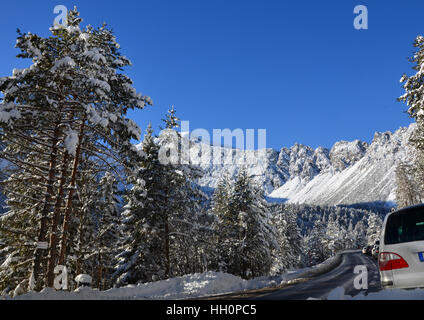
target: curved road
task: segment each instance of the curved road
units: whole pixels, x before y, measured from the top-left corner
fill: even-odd
[[[376,292],[381,290],[380,280],[377,262],[369,256],[365,256],[359,251],[342,253],[342,260],[339,266],[329,272],[316,277],[304,282],[294,284],[278,290],[252,297],[249,299],[270,300],[302,300],[310,298],[321,299],[326,299],[331,291],[339,287],[344,287],[346,295],[354,296],[362,292]],[[354,288],[354,279],[359,275],[354,273],[354,270],[357,265],[366,266],[368,273],[368,290],[358,290]]]

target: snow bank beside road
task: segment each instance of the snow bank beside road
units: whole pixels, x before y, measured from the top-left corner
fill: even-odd
[[[89,288],[84,288],[78,289],[74,292],[70,292],[56,291],[52,289],[45,289],[40,293],[30,293],[14,298],[17,300],[136,300],[145,300],[149,299],[156,300],[173,300],[197,298],[214,295],[251,290],[265,287],[276,284],[272,279],[264,277],[247,281],[235,276],[228,274],[216,272],[205,272],[207,273],[189,275],[156,282],[111,289],[106,291],[100,291]]]
[[[340,253],[335,256],[328,259],[322,263],[318,265],[309,268],[301,269],[291,274],[283,275],[284,279],[282,280],[281,284],[287,283],[289,284],[298,281],[302,279],[307,279],[315,277],[328,272],[335,268],[341,263],[342,259],[342,253]]]
[[[40,293],[30,293],[14,298],[17,300],[150,300],[176,300],[200,298],[210,296],[254,290],[260,289],[293,283],[299,280],[310,278],[329,271],[338,265],[342,259],[340,254],[316,266],[285,273],[281,275],[272,277],[262,277],[254,279],[248,281],[236,276],[219,272],[207,272],[200,274],[187,275],[166,280],[137,285],[111,289],[106,291],[100,291],[89,288],[82,288],[72,292],[57,291],[53,289],[45,289]]]

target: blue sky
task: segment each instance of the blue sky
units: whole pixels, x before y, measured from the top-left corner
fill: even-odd
[[[150,120],[157,129],[170,104],[174,104],[182,120],[189,120],[191,129],[267,129],[267,146],[278,149],[298,142],[315,147],[331,147],[336,141],[359,139],[370,142],[375,131],[393,131],[412,122],[404,112],[406,107],[395,99],[403,93],[399,81],[403,73],[412,73],[411,65],[408,61],[414,50],[412,43],[416,36],[424,33],[424,2],[416,0],[393,1],[337,0],[308,1],[262,0],[163,0],[79,1],[51,0],[38,1],[23,0],[2,2],[2,18],[0,22],[0,76],[10,75],[13,68],[24,66],[29,63],[15,58],[16,28],[46,36],[55,16],[53,9],[56,5],[77,6],[85,23],[98,26],[105,20],[114,31],[125,55],[131,59],[134,66],[126,71],[134,79],[137,90],[152,97],[156,106],[131,114],[135,121],[145,128]],[[353,10],[356,5],[367,5],[369,12],[369,29],[357,31],[353,26],[354,15]]]

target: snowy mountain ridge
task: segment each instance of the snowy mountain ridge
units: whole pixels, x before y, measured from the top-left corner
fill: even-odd
[[[395,196],[396,186],[395,171],[398,164],[403,161],[411,161],[414,154],[413,148],[409,144],[409,140],[416,126],[412,125],[407,128],[401,128],[394,133],[388,132],[375,134],[372,143],[368,144],[357,140],[352,142],[337,142],[329,153],[330,165],[304,179],[298,176],[293,176],[281,187],[268,194],[270,198],[286,199],[291,203],[304,203],[320,205],[364,205],[377,203],[388,206],[395,206]]]
[[[233,152],[233,161],[229,163],[215,164],[212,160],[199,164],[205,175],[197,182],[202,186],[212,189],[216,187],[219,180],[224,174],[234,177],[241,168],[245,168],[250,176],[263,187],[270,200],[319,205],[340,205],[377,204],[389,207],[395,205],[395,192],[396,188],[395,173],[396,166],[403,161],[410,161],[414,153],[413,149],[409,144],[409,140],[415,128],[415,123],[407,127],[403,127],[394,132],[375,133],[373,141],[369,144],[358,140],[336,142],[330,150],[322,147],[315,149],[301,144],[297,144],[290,148],[283,148],[279,151],[271,149],[261,150],[241,150],[231,149],[219,146],[213,146],[194,140],[190,141],[190,156],[198,156],[200,149],[201,153],[210,152],[211,154]]]

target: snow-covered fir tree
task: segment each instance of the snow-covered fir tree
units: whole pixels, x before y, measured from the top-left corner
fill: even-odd
[[[402,163],[396,167],[396,186],[397,184],[396,193],[396,200],[398,208],[402,208],[414,205],[420,203],[419,182],[415,179],[419,176],[413,173],[416,173],[415,169],[418,169],[413,165],[409,165]]]
[[[374,213],[370,213],[368,217],[367,225],[367,232],[366,236],[368,241],[368,244],[373,245],[376,241],[380,240],[381,231],[383,222],[381,218],[376,214]]]
[[[273,223],[277,231],[278,247],[275,257],[273,269],[274,269],[273,273],[279,273],[285,270],[293,268],[301,267],[305,265],[304,256],[305,249],[304,246],[304,241],[297,219],[296,211],[293,209],[295,205],[282,205],[274,205],[271,210],[273,217]]]
[[[24,212],[32,212],[37,236],[32,239],[33,258],[25,273],[31,288],[39,289],[53,285],[54,267],[59,264],[66,266],[69,248],[76,239],[69,238],[70,225],[77,208],[73,207],[80,176],[80,163],[83,156],[96,159],[112,168],[118,165],[129,165],[136,151],[130,140],[140,138],[140,128],[126,116],[128,110],[144,108],[146,104],[152,104],[150,98],[138,94],[132,86],[132,80],[122,73],[123,69],[132,63],[120,53],[114,34],[104,25],[97,29],[89,26],[82,30],[78,10],[69,10],[67,27],[51,28],[51,37],[43,38],[31,33],[19,34],[16,47],[21,50],[19,57],[32,59],[32,64],[29,68],[13,71],[13,75],[0,79],[0,90],[3,95],[0,99],[0,126],[3,148],[0,156],[20,169],[22,177],[12,176],[9,185],[26,179],[27,188],[14,195],[29,200],[25,202],[26,208],[15,206],[11,203],[7,214],[14,215]],[[33,189],[37,197],[32,199],[27,193]],[[49,250],[44,249],[47,242]],[[16,192],[18,187],[12,187]]]
[[[184,161],[176,161],[178,162],[164,165],[164,172],[168,179],[169,183],[168,194],[167,243],[169,259],[169,276],[184,275],[190,273],[200,272],[208,269],[210,254],[208,238],[211,233],[210,225],[210,219],[207,214],[206,209],[206,201],[207,197],[196,182],[203,174],[201,169],[192,165],[184,163]],[[177,145],[178,156],[182,158],[182,136],[175,130],[180,127],[180,120],[177,116],[175,107],[172,105],[163,121],[166,127],[161,131],[159,138],[155,140],[158,144],[159,148],[166,150],[169,145],[176,143]]]
[[[145,156],[129,181],[133,186],[125,198],[127,203],[123,215],[123,225],[124,239],[122,245],[122,251],[118,256],[119,262],[114,275],[117,286],[133,283],[152,281],[203,270],[205,266],[199,266],[199,262],[202,262],[203,252],[199,244],[202,240],[203,227],[200,221],[201,203],[204,197],[201,191],[192,182],[190,168],[163,164],[159,160],[159,146],[155,141],[152,128],[149,127],[141,146]]]
[[[416,49],[414,55],[409,60],[413,64],[412,68],[416,73],[410,76],[404,74],[400,80],[403,85],[405,92],[398,100],[405,103],[408,108],[407,112],[411,118],[415,119],[417,125],[413,135],[410,141],[416,149],[416,156],[415,163],[412,165],[413,174],[408,176],[408,169],[412,166],[404,166],[398,167],[396,176],[398,185],[397,196],[399,202],[399,206],[402,207],[422,202],[424,191],[424,110],[424,44],[424,36],[417,36],[413,45]]]
[[[308,250],[307,251],[308,265],[315,265],[322,262],[328,258],[329,254],[326,247],[326,230],[324,224],[319,220],[315,220],[311,233],[307,237],[307,246]]]
[[[97,202],[97,206],[95,211],[98,224],[97,236],[96,240],[97,246],[97,272],[94,278],[96,282],[96,285],[100,290],[112,287],[111,276],[113,274],[115,265],[115,257],[117,253],[116,246],[119,242],[120,238],[119,225],[120,208],[121,202],[118,197],[120,193],[118,186],[118,182],[115,176],[109,172],[106,172],[105,176],[101,178],[99,185],[99,194]]]
[[[213,200],[214,205],[213,209],[218,218],[218,222],[216,226],[217,238],[217,257],[219,260],[217,264],[220,270],[235,274],[247,279],[263,275],[269,274],[273,261],[273,253],[278,248],[277,233],[272,223],[269,209],[264,199],[263,191],[256,187],[252,180],[249,178],[245,170],[241,170],[238,174],[236,180],[232,185],[228,185],[225,181],[219,184]]]
[[[165,128],[161,128],[161,130],[170,129],[175,129],[180,127],[180,123],[181,119],[176,116],[176,110],[174,105],[173,104],[166,115],[165,119],[162,119],[162,123],[163,121],[165,125]]]
[[[416,120],[418,127],[412,140],[412,141],[419,150],[424,150],[424,137],[423,133],[424,121],[424,99],[423,101],[424,93],[424,36],[417,36],[413,45],[417,49],[410,61],[414,64],[412,68],[417,72],[413,75],[409,76],[405,74],[402,77],[400,81],[403,85],[405,92],[399,99],[399,101],[405,102],[408,107],[407,113]]]
[[[145,155],[140,164],[128,178],[128,182],[132,186],[125,196],[126,205],[122,214],[122,225],[123,239],[118,256],[118,263],[113,278],[117,286],[162,279],[166,279],[165,242],[164,235],[166,215],[164,205],[166,201],[165,185],[167,181],[163,177],[162,166],[159,161],[158,156],[159,149],[155,143],[151,126],[149,126],[141,147]]]

